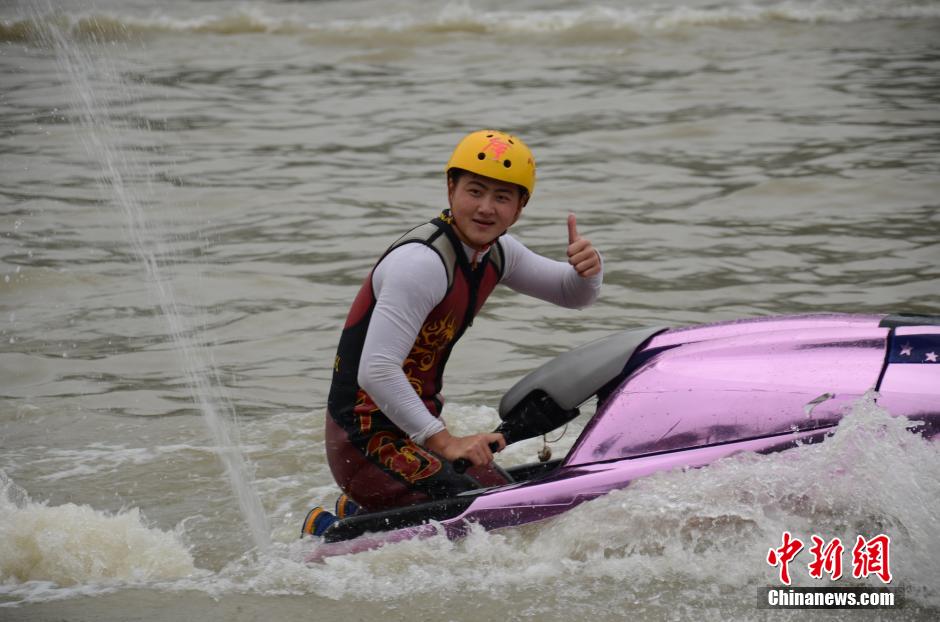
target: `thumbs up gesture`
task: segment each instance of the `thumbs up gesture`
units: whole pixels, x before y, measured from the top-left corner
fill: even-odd
[[[568,260],[581,277],[590,277],[599,273],[601,269],[601,261],[598,253],[587,238],[581,237],[577,230],[576,216],[569,213],[567,222],[568,230],[568,246],[567,250]]]

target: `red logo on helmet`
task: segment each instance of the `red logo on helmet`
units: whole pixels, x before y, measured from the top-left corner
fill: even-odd
[[[500,161],[506,150],[510,149],[510,144],[497,137],[489,137],[489,143],[483,148],[483,152],[491,151],[494,160]]]

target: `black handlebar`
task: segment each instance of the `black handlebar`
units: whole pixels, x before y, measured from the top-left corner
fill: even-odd
[[[532,392],[506,415],[494,432],[502,434],[507,446],[516,442],[547,433],[567,423],[579,415],[579,408],[565,409],[557,404],[548,394],[541,390],[537,390]],[[473,464],[468,460],[462,457],[453,462],[454,470],[459,474],[463,473]],[[493,452],[499,451],[499,443],[493,442],[488,445]]]
[[[472,462],[465,458],[459,458],[453,462],[453,467],[456,473],[463,474],[466,470],[472,466]],[[488,444],[491,451],[496,452],[500,449],[500,444],[494,441]]]

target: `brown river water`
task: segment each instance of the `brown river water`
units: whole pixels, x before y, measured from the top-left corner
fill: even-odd
[[[778,581],[764,557],[786,531],[843,538],[876,529],[892,534],[892,569],[906,602],[890,619],[936,619],[940,612],[940,451],[906,432],[869,401],[860,402],[828,442],[770,456],[742,455],[699,470],[659,474],[545,523],[452,541],[434,538],[308,566],[297,534],[307,508],[337,495],[321,446],[324,406],[337,338],[353,295],[378,254],[404,230],[433,216],[445,205],[443,163],[462,134],[485,126],[510,130],[527,140],[538,160],[538,189],[513,233],[542,255],[564,257],[569,211],[605,257],[605,288],[594,307],[572,312],[499,289],[453,354],[445,378],[447,425],[465,434],[494,427],[498,399],[517,379],[555,354],[620,329],[652,324],[682,325],[764,315],[824,312],[940,312],[940,2],[878,0],[523,2],[274,2],[101,0],[91,3],[0,2],[0,620],[324,619],[359,620],[779,619],[807,614],[761,609],[761,589]],[[508,466],[533,460],[539,441],[509,448],[499,459]],[[554,446],[560,456],[585,423],[581,417]],[[819,617],[849,619],[855,613],[841,609]]]

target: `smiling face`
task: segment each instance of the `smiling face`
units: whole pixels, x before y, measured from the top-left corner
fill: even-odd
[[[455,182],[451,176],[448,180],[448,196],[456,231],[462,241],[476,250],[481,250],[493,242],[518,220],[524,205],[523,193],[517,185],[464,171]]]

